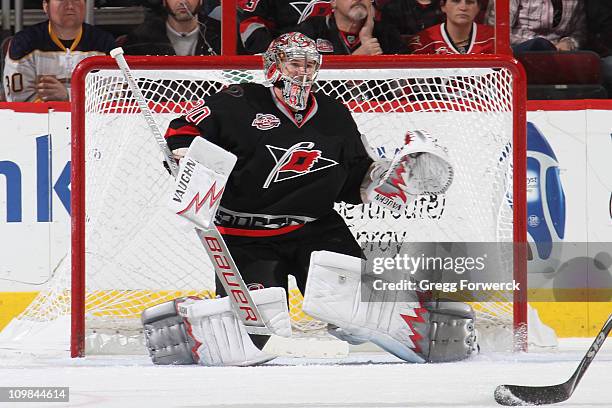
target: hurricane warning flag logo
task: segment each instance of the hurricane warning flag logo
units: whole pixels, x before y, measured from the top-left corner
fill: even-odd
[[[322,157],[322,152],[313,148],[314,142],[300,142],[287,149],[268,145],[266,146],[272,155],[276,163],[264,183],[263,188],[268,188],[271,183],[283,181],[328,168],[338,164],[336,161]]]
[[[322,0],[308,0],[304,1],[296,1],[288,3],[299,13],[297,24],[299,24],[307,19],[311,17],[320,16],[325,16],[331,14],[332,9],[330,1]]]

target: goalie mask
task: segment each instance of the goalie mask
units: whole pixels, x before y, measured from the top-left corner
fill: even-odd
[[[263,56],[264,62],[264,74],[267,84],[271,86],[277,86],[281,90],[284,101],[292,108],[296,110],[306,109],[307,101],[321,65],[321,55],[318,51],[314,41],[301,33],[291,32],[280,36],[272,42]]]

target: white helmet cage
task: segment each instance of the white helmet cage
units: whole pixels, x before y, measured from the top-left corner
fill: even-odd
[[[292,32],[281,35],[272,42],[263,56],[264,64],[264,76],[268,86],[279,86],[285,103],[295,110],[301,110],[305,109],[313,85],[318,74],[322,59],[315,42],[303,34],[296,32]],[[283,72],[284,65],[289,61],[298,61],[304,64],[303,73],[291,76]],[[307,69],[309,63],[314,62],[314,69]]]

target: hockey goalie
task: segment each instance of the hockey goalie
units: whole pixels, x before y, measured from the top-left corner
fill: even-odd
[[[229,86],[170,123],[165,136],[167,144],[181,168],[177,181],[177,191],[184,191],[194,184],[211,194],[195,204],[198,211],[177,206],[173,209],[200,228],[216,227],[222,235],[244,281],[251,288],[259,288],[248,292],[274,334],[289,336],[291,332],[286,295],[289,274],[294,275],[299,288],[305,295],[304,311],[329,325],[330,334],[352,343],[370,341],[405,361],[416,363],[459,360],[469,357],[476,349],[473,310],[464,303],[424,300],[416,291],[400,301],[382,302],[362,302],[360,280],[362,251],[342,218],[334,209],[334,202],[358,204],[371,202],[401,213],[419,194],[444,193],[452,183],[453,170],[445,150],[426,130],[407,131],[406,143],[392,160],[382,160],[372,157],[348,109],[340,102],[315,90],[321,56],[314,41],[299,33],[287,33],[274,40],[263,57],[265,85],[252,83]],[[198,364],[212,366],[261,364],[275,357],[261,351],[269,336],[249,333],[235,314],[230,297],[216,277],[217,299],[178,299],[145,310],[142,315],[149,352],[156,364]]]

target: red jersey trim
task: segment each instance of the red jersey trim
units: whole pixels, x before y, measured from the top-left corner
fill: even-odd
[[[301,228],[305,225],[303,224],[299,225],[292,225],[271,230],[255,230],[245,229],[226,227],[216,226],[219,232],[224,235],[240,236],[251,237],[268,237],[282,235],[296,230]]]
[[[361,44],[361,42],[358,34],[343,32],[345,31],[338,30],[339,35],[345,46],[345,47],[350,54],[358,48]],[[351,43],[348,39],[349,34],[350,35],[355,37],[355,42]]]
[[[274,28],[274,24],[270,21],[257,16],[253,16],[248,18],[241,22],[240,23],[239,27],[241,35],[242,34],[243,34],[248,30],[251,25],[255,25],[259,26],[260,25],[264,26],[269,29],[273,29]]]
[[[278,109],[288,118],[299,128],[300,128],[311,118],[315,115],[318,110],[318,106],[316,98],[312,92],[308,95],[311,100],[310,106],[304,115],[300,124],[295,119],[295,114],[291,109],[286,103],[285,101],[278,97],[274,91],[273,86],[270,89],[273,99]]]
[[[186,125],[176,129],[168,128],[166,133],[165,136],[166,139],[170,137],[177,136],[200,136],[200,134],[199,129],[192,125]]]
[[[443,39],[447,46],[451,49],[457,54],[461,54],[459,50],[455,45],[453,41],[448,37],[446,30],[446,23],[442,23],[440,26],[440,33]],[[472,23],[471,36],[469,40],[469,46],[465,54],[470,54],[476,41],[477,35],[477,27],[476,23]]]

